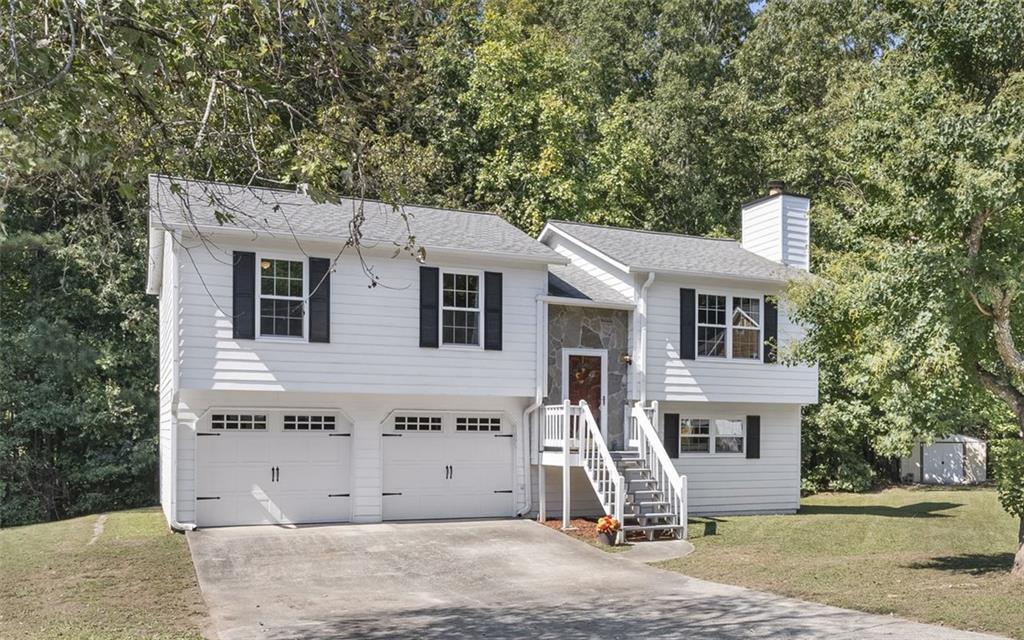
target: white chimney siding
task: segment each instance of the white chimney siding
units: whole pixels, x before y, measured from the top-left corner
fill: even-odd
[[[809,238],[810,228],[808,216],[810,205],[809,199],[798,195],[782,193],[751,202],[742,207],[742,247],[748,250],[771,260],[809,271]]]

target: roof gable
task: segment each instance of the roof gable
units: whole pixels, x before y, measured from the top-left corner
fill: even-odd
[[[551,220],[540,238],[552,230],[566,235],[597,254],[623,266],[629,271],[677,273],[716,277],[784,282],[802,276],[806,276],[806,272],[775,262],[744,249],[737,240],[717,239],[555,220]]]

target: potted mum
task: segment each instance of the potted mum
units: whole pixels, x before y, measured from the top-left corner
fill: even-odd
[[[597,525],[598,541],[603,544],[610,546],[616,545],[617,534],[621,526],[619,521],[613,517],[606,515],[598,520]]]

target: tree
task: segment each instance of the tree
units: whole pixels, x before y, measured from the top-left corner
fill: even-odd
[[[968,5],[891,2],[884,5],[896,21],[895,46],[850,78],[846,87],[829,108],[834,124],[828,140],[836,157],[836,180],[818,202],[816,218],[836,247],[822,257],[819,279],[792,291],[801,316],[813,325],[802,355],[841,354],[847,383],[868,398],[886,423],[879,448],[892,454],[906,449],[914,438],[944,435],[969,418],[987,422],[990,435],[1002,434],[1012,422],[1012,437],[993,447],[1002,505],[1022,522],[1013,573],[1024,576],[1024,469],[1024,359],[1019,346],[1024,338],[1024,260],[1024,62],[1024,5],[997,1]]]

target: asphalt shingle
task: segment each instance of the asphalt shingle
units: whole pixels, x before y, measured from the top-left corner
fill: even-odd
[[[780,281],[787,281],[807,274],[802,270],[775,262],[744,249],[737,240],[717,239],[552,220],[548,224],[635,271],[677,272],[698,275]]]
[[[349,239],[352,217],[361,207],[366,219],[361,226],[361,241],[362,246],[405,244],[411,234],[417,245],[430,249],[468,251],[513,256],[556,263],[564,262],[563,258],[549,248],[495,214],[406,205],[397,211],[392,205],[378,201],[343,199],[337,202],[317,203],[309,196],[295,191],[211,182],[155,175],[149,178],[150,200],[150,224],[155,227],[180,228],[208,228],[231,227],[274,236],[298,236],[304,238]]]

